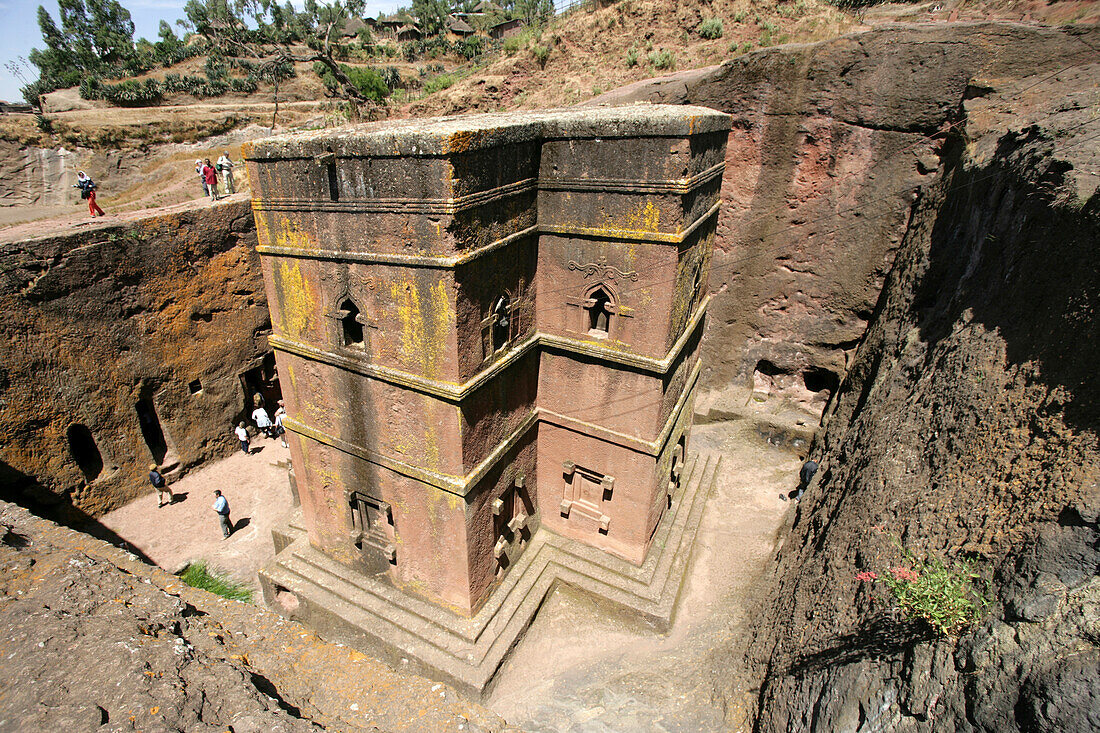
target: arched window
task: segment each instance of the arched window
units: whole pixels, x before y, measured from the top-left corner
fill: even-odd
[[[507,298],[503,296],[498,298],[493,307],[492,342],[494,352],[504,348],[509,341],[510,333],[510,316]]]
[[[351,348],[364,348],[364,329],[359,317],[360,311],[349,297],[340,306],[343,340],[343,346]]]
[[[596,334],[608,334],[610,329],[610,318],[612,311],[613,303],[611,295],[601,286],[589,296],[589,332]]]
[[[103,468],[103,460],[90,429],[83,424],[73,424],[68,428],[67,435],[70,454],[81,470],[88,482],[92,481],[98,477]]]

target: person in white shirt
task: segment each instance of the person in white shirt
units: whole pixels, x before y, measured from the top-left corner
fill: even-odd
[[[259,405],[252,413],[252,418],[259,430],[269,437],[273,437],[273,432],[272,430],[273,424],[265,408]]]
[[[242,420],[234,430],[240,442],[241,450],[247,454],[250,452],[249,445],[249,435],[243,421]]]
[[[223,539],[228,539],[232,532],[232,523],[230,517],[230,509],[227,501],[220,490],[214,490],[215,501],[212,508],[218,516],[220,527],[223,533]]]
[[[216,166],[218,170],[222,175],[225,182],[225,192],[227,195],[235,193],[235,189],[233,175],[233,169],[235,165],[230,158],[228,151],[224,151],[222,156],[216,161]]]
[[[283,421],[287,414],[283,401],[279,400],[274,419],[275,425],[275,433],[280,437],[282,446],[284,448],[289,448],[285,438],[285,429],[283,426]]]

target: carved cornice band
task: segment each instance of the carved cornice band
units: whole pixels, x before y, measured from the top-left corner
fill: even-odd
[[[469,495],[478,482],[533,428],[541,421],[648,455],[657,456],[663,451],[689,400],[701,369],[701,362],[696,362],[676,403],[655,440],[650,441],[562,415],[540,407],[534,407],[524,420],[469,472],[462,476],[451,475],[417,466],[348,442],[288,417],[284,419],[283,425],[287,430],[432,486],[449,493],[464,497]]]

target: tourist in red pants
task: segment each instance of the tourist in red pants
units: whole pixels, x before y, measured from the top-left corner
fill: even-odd
[[[81,194],[81,198],[88,200],[90,214],[92,217],[99,216],[104,216],[105,212],[100,208],[96,202],[96,183],[82,171],[78,171],[78,181],[74,187],[80,188]]]

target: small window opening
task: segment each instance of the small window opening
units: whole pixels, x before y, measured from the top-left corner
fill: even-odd
[[[331,152],[321,157],[327,168],[327,180],[330,200],[334,202],[339,201],[339,192],[338,179],[335,155]]]
[[[364,330],[363,325],[359,320],[359,310],[349,298],[341,306],[340,310],[344,314],[342,318],[343,342],[344,347],[359,348],[364,348]]]
[[[503,348],[508,343],[510,332],[510,319],[507,299],[502,296],[496,302],[493,309],[493,314],[494,318],[492,330],[493,351],[497,351]]]
[[[135,408],[138,415],[141,431],[146,444],[156,463],[160,464],[164,462],[164,458],[167,453],[167,446],[163,431],[152,400],[148,399],[143,399],[136,404]]]
[[[86,480],[90,482],[99,476],[103,468],[103,462],[102,457],[89,428],[81,424],[75,424],[68,427],[67,435],[70,454],[81,470]]]
[[[592,294],[590,299],[592,303],[589,314],[589,330],[605,334],[609,332],[611,297],[602,287]]]
[[[200,393],[203,388],[200,380],[197,379],[190,382],[188,386],[190,394],[194,395]]]

